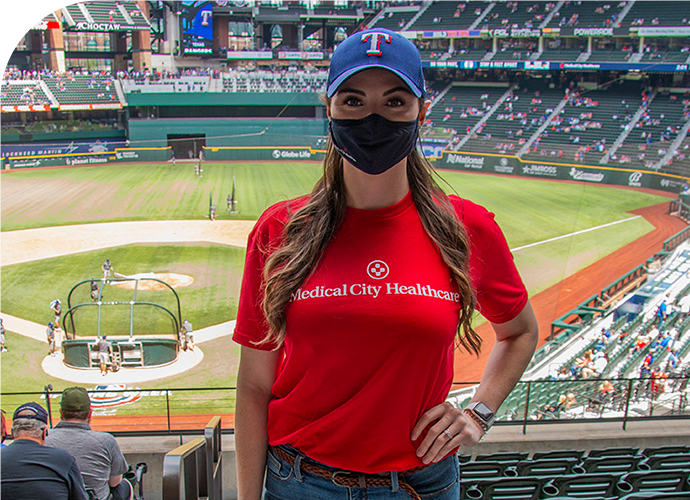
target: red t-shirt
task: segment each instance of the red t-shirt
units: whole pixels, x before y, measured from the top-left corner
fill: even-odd
[[[410,440],[411,429],[426,410],[445,401],[453,380],[454,339],[457,331],[459,308],[458,290],[435,244],[424,230],[410,193],[394,206],[373,210],[348,209],[343,224],[327,247],[315,271],[294,294],[286,309],[287,332],[283,350],[284,357],[272,389],[273,396],[268,409],[268,436],[270,445],[290,444],[312,458],[336,468],[372,473],[394,470],[403,471],[422,465],[415,453],[418,443]],[[468,233],[471,247],[470,268],[481,314],[496,324],[513,319],[526,305],[527,294],[502,233],[490,212],[474,203],[451,196],[451,200]],[[268,330],[261,304],[262,269],[268,253],[280,244],[283,227],[291,212],[304,205],[306,197],[278,204],[265,211],[250,234],[234,339],[243,346],[271,350],[272,346],[256,346]]]

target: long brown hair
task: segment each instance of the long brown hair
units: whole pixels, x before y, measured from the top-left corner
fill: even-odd
[[[301,286],[316,267],[326,247],[342,224],[346,211],[342,158],[329,139],[324,163],[324,174],[314,187],[307,203],[301,208],[292,213],[284,228],[282,244],[267,258],[264,268],[264,281],[265,285],[263,307],[270,330],[261,344],[273,343],[282,347],[286,333],[286,308],[293,293]],[[471,353],[480,354],[481,340],[470,324],[475,307],[475,296],[469,277],[469,242],[464,228],[447,197],[435,181],[433,169],[427,160],[415,149],[407,158],[407,172],[411,193],[423,226],[438,248],[458,287],[461,299],[457,335],[458,344]]]

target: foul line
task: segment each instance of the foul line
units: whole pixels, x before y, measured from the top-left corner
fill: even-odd
[[[638,215],[625,219],[586,229],[571,233],[549,239],[519,247],[510,250],[514,252],[542,244],[562,239],[592,231],[611,226],[636,219],[642,217]]]

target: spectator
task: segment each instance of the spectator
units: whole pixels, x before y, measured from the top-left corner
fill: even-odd
[[[678,304],[679,308],[679,311],[682,319],[686,318],[690,312],[690,294],[685,294],[680,300]]]
[[[39,499],[62,500],[88,500],[80,470],[74,457],[66,451],[44,446],[47,431],[48,415],[44,408],[36,403],[26,403],[17,408],[13,416],[12,433],[15,441],[10,445],[0,449],[0,465],[2,472],[0,479],[0,494],[2,498],[14,500],[34,500]]]
[[[540,420],[546,418],[558,418],[561,412],[565,407],[565,405],[567,398],[566,394],[561,394],[557,403],[553,404],[554,403],[545,405],[541,412],[540,411],[536,419]]]
[[[3,447],[8,446],[3,442],[7,439],[8,435],[6,425],[5,411],[0,409],[0,425],[1,439],[0,446]]]
[[[5,338],[5,333],[6,333],[2,318],[0,318],[0,352],[8,352],[7,348],[5,346],[6,339]]]
[[[92,413],[90,399],[86,390],[81,387],[69,387],[63,392],[60,404],[61,420],[46,439],[46,446],[66,450],[74,456],[83,474],[84,482],[87,488],[93,489],[98,500],[124,500],[132,498],[133,488],[127,480],[123,480],[123,474],[129,469],[126,460],[113,436],[107,433],[91,430],[89,423]]]
[[[656,312],[656,318],[658,322],[659,328],[665,319],[666,319],[667,315],[667,308],[666,299],[664,299],[659,305]]]

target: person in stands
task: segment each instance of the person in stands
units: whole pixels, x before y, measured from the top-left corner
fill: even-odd
[[[265,211],[250,234],[234,338],[242,346],[237,385],[236,444],[239,500],[259,500],[265,487],[265,499],[306,498],[431,499],[442,500],[459,498],[458,447],[476,445],[493,424],[495,412],[518,381],[533,354],[538,335],[536,319],[505,239],[492,214],[482,206],[456,196],[446,196],[436,182],[432,168],[416,147],[429,105],[419,52],[413,42],[385,28],[356,32],[340,44],[332,56],[327,83],[326,112],[329,122],[329,139],[323,173],[310,195],[274,205]],[[496,337],[480,384],[468,407],[461,409],[446,401],[452,384],[455,347],[479,354],[482,341],[470,323],[476,309],[492,323]]]
[[[88,500],[80,470],[74,457],[67,451],[44,446],[48,430],[48,413],[41,405],[31,402],[19,406],[14,412],[11,432],[14,440],[10,445],[0,448],[0,467],[2,471],[0,478],[0,497],[4,499],[23,500],[49,499],[54,500]]]
[[[108,433],[92,430],[89,424],[92,414],[90,397],[84,387],[71,387],[64,390],[60,402],[61,421],[51,431],[45,442],[46,446],[66,450],[75,457],[82,472],[85,485],[94,491],[97,500],[130,500],[133,495],[133,488],[127,480],[123,479],[123,475],[128,469],[128,465],[114,437]]]

